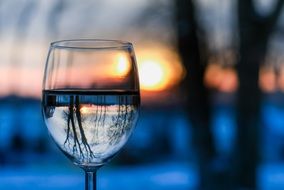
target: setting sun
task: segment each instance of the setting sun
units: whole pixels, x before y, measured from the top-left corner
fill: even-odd
[[[166,86],[167,82],[166,77],[166,69],[161,63],[149,60],[145,60],[139,64],[140,80],[141,84],[141,88],[147,90],[158,90],[162,89]]]
[[[185,71],[181,63],[177,54],[173,51],[164,46],[160,46],[154,47],[145,47],[138,49],[137,53],[138,71],[139,71],[140,85],[141,89],[147,91],[160,91],[165,90],[179,83],[184,76],[185,75]]]

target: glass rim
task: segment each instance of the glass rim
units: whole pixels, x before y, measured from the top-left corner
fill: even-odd
[[[92,50],[92,49],[96,50],[103,49],[123,49],[132,48],[132,43],[131,43],[127,41],[120,40],[106,39],[70,39],[66,40],[62,40],[51,42],[50,45],[51,48],[68,49],[88,49]]]

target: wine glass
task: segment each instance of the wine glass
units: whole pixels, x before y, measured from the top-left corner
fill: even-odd
[[[65,155],[76,165],[82,168],[85,172],[85,190],[96,190],[96,171],[113,157],[126,143],[137,121],[139,112],[140,102],[139,82],[137,69],[134,52],[132,44],[128,42],[112,40],[77,39],[75,40],[64,40],[51,43],[46,63],[43,82],[42,101],[42,110],[45,122],[49,132],[56,144]]]

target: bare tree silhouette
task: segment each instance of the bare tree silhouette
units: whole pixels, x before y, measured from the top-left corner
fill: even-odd
[[[235,186],[247,187],[252,188],[256,188],[256,171],[259,160],[259,145],[260,123],[259,113],[260,109],[261,93],[258,85],[259,75],[258,77],[260,65],[264,63],[267,52],[268,44],[269,40],[275,29],[275,26],[283,7],[284,1],[279,0],[271,14],[265,17],[258,13],[254,6],[254,0],[238,0],[239,36],[239,51],[240,57],[237,66],[239,81],[237,111],[238,129],[236,158],[236,179]]]
[[[239,85],[237,103],[237,143],[233,162],[231,168],[220,171],[218,171],[212,167],[215,156],[215,149],[213,145],[212,136],[210,126],[210,93],[203,83],[204,72],[208,59],[207,53],[208,49],[204,39],[204,34],[197,22],[196,15],[196,5],[194,0],[175,0],[176,6],[176,11],[178,42],[179,51],[183,62],[188,72],[184,82],[184,88],[188,94],[188,102],[187,107],[188,115],[193,126],[193,136],[195,145],[197,149],[201,182],[200,189],[233,189],[237,187],[256,188],[256,171],[259,159],[259,137],[260,131],[259,122],[259,115],[261,95],[258,85],[258,79],[259,67],[264,61],[267,51],[269,39],[273,32],[283,6],[284,1],[279,0],[271,14],[265,17],[261,16],[255,9],[253,0],[239,0],[237,9],[239,25],[239,59],[236,68],[238,73]]]

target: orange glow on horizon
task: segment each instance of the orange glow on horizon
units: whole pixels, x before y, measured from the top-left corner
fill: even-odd
[[[206,69],[204,79],[204,83],[210,88],[216,89],[222,92],[228,92],[226,93],[234,92],[237,90],[238,86],[238,79],[236,71],[232,68],[222,68],[222,66],[218,64],[214,63],[215,64],[209,64],[207,68]]]
[[[167,90],[176,85],[182,80],[186,73],[177,53],[169,47],[164,45],[150,44],[152,45],[142,46],[135,49],[138,67],[141,90],[150,92]],[[52,84],[59,88],[68,85],[80,86],[87,87],[94,84],[93,81],[98,81],[95,85],[99,85],[103,86],[105,81],[109,80],[118,83],[124,80],[131,70],[132,64],[131,59],[122,53],[113,56],[109,56],[106,61],[104,59],[105,55],[100,55],[101,57],[94,58],[95,61],[100,61],[96,68],[92,67],[91,64],[83,64],[79,72],[77,68],[67,68],[71,70],[66,70],[65,66],[58,67],[56,77],[52,78]],[[33,63],[45,63],[45,56],[41,55],[35,58],[36,61],[26,58],[25,64],[20,64],[16,66],[8,65],[2,65],[0,71],[0,83],[2,88],[0,90],[0,96],[7,96],[11,94],[15,94],[21,96],[41,97],[42,90],[43,68],[42,68],[44,64],[34,66]],[[77,61],[87,61],[79,56]],[[108,67],[104,67],[106,62],[111,62]],[[83,112],[90,111],[83,107]],[[69,73],[69,80],[66,79],[67,75],[66,73]],[[27,52],[33,52],[32,50],[28,49]],[[38,49],[42,49],[39,46]]]
[[[259,85],[262,90],[267,93],[271,93],[275,91],[276,91],[277,87],[277,82],[276,84],[277,78],[272,68],[264,67],[260,69],[259,76]]]

